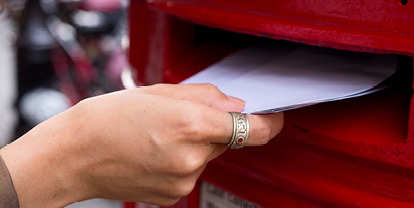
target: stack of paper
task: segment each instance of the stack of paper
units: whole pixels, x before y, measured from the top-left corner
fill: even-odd
[[[245,113],[263,114],[287,110],[323,102],[338,100],[363,95],[377,91],[384,87],[380,84],[397,71],[397,56],[362,53],[307,46],[287,47],[256,45],[239,51],[184,81],[181,83],[210,83],[216,86],[226,94],[237,97],[246,101]]]

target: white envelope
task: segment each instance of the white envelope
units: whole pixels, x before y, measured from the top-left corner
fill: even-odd
[[[317,47],[306,46],[294,47],[283,47],[268,45],[256,45],[237,52],[182,82],[183,83],[210,83],[215,85],[226,94],[237,97],[246,101],[246,106],[244,112],[249,113],[262,114],[286,110],[318,103],[359,96],[376,91],[385,87],[380,84],[396,72],[398,61],[396,55],[384,55],[344,51]]]

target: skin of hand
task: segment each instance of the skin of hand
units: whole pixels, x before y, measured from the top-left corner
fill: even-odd
[[[2,156],[10,172],[19,200],[21,208],[30,207],[62,207],[74,202],[94,198],[103,198],[126,201],[136,201],[161,205],[171,205],[192,191],[197,180],[209,161],[217,157],[227,149],[224,144],[230,140],[233,126],[229,111],[243,111],[244,101],[225,95],[215,87],[207,84],[185,85],[170,85],[162,84],[152,86],[120,91],[84,100],[70,109],[40,124],[14,142],[0,150]],[[249,138],[246,146],[255,146],[265,144],[279,133],[283,125],[283,113],[265,115],[248,115],[250,126]]]

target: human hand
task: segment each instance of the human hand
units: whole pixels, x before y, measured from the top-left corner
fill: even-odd
[[[223,145],[229,141],[232,133],[232,118],[226,111],[241,111],[244,107],[242,102],[234,98],[226,96],[210,85],[157,85],[117,92],[85,100],[63,113],[43,123],[15,142],[0,151],[10,171],[22,207],[58,207],[77,201],[92,198],[104,198],[128,201],[139,201],[153,204],[170,205],[189,193],[208,162],[223,153],[227,148]],[[249,115],[250,133],[246,146],[261,145],[266,143],[281,130],[283,123],[283,114],[272,114],[263,116]],[[22,150],[26,154],[19,154]]]

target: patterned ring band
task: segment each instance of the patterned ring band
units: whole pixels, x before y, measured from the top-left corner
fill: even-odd
[[[227,145],[228,148],[233,149],[238,149],[243,148],[246,142],[247,142],[249,131],[249,123],[246,114],[239,113],[235,112],[230,112],[231,115],[233,120],[233,130],[232,137],[230,141]]]

